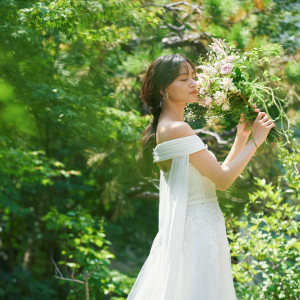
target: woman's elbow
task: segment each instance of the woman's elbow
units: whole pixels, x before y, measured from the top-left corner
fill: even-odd
[[[216,190],[221,191],[225,191],[228,189],[226,187],[216,186]]]
[[[215,182],[216,186],[216,189],[221,191],[225,191],[230,188],[231,184],[233,183],[229,176],[228,175],[226,171],[227,171],[225,166],[225,170],[223,170],[222,174],[221,174],[217,177]]]
[[[230,185],[223,183],[221,184],[216,184],[216,189],[220,191],[225,191],[230,188]]]

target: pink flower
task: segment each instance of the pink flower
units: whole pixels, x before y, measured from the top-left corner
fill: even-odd
[[[213,42],[210,46],[213,51],[218,55],[218,54],[222,54],[224,55],[225,53],[223,43],[224,42],[220,39],[218,39],[212,38]]]
[[[221,68],[221,74],[227,74],[231,73],[233,66],[231,63],[228,63],[224,64]]]
[[[234,61],[234,57],[232,54],[230,57],[229,55],[226,59],[227,62],[229,63],[233,63]]]
[[[207,107],[207,105],[210,109],[212,107],[212,103],[213,99],[211,97],[207,96],[203,97],[205,98],[200,98],[198,101],[199,105],[204,106],[202,107]]]

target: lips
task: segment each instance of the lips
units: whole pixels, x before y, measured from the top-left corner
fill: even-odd
[[[192,90],[194,91],[190,92],[190,94],[197,94],[197,90]]]

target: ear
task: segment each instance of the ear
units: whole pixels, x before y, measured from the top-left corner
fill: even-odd
[[[161,89],[160,92],[161,95],[164,95],[165,91],[165,89]]]

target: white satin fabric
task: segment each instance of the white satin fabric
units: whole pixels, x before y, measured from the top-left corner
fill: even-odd
[[[168,141],[157,145],[153,152],[154,162],[172,159],[171,169],[167,172],[160,171],[159,212],[159,230],[152,245],[150,253],[140,272],[132,289],[127,299],[132,300],[236,300],[231,272],[230,253],[226,233],[224,218],[217,201],[215,184],[197,170],[189,161],[189,154],[208,148],[197,135],[193,135]]]

